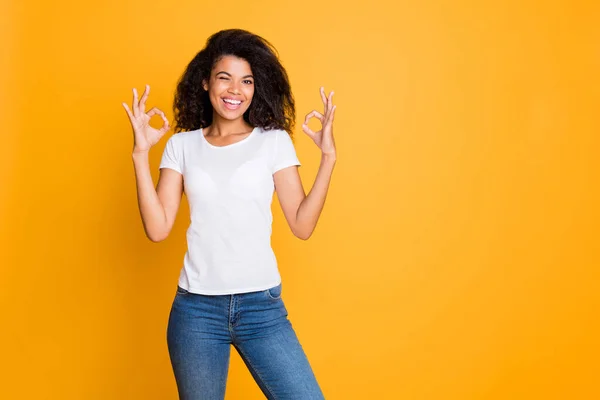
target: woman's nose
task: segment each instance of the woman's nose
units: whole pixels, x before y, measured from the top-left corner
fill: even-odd
[[[240,89],[239,88],[238,83],[234,82],[232,82],[229,87],[229,91],[232,93],[238,94],[240,93]]]

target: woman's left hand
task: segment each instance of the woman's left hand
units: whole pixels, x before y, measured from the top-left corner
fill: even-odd
[[[332,90],[327,98],[325,95],[324,89],[322,86],[320,89],[321,96],[324,104],[324,113],[322,114],[315,110],[312,111],[306,115],[304,123],[302,126],[303,130],[315,143],[321,150],[324,155],[336,156],[335,142],[333,135],[333,123],[336,106],[332,104],[333,91]],[[321,131],[313,132],[308,126],[308,122],[313,116],[320,120],[322,127]]]

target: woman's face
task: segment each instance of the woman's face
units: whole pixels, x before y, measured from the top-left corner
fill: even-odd
[[[208,91],[210,100],[214,110],[217,113],[223,118],[229,120],[234,120],[242,117],[245,111],[249,108],[254,92],[254,80],[250,66],[246,60],[233,56],[223,56],[215,65],[211,72],[210,81],[203,84],[204,90]]]

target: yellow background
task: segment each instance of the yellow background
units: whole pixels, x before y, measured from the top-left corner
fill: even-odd
[[[151,84],[150,106],[159,106],[170,118],[176,80],[210,34],[225,28],[241,27],[266,37],[276,46],[289,73],[297,104],[296,144],[305,189],[309,191],[319,164],[319,150],[299,128],[305,114],[321,107],[318,86],[335,91],[337,163],[325,209],[313,237],[306,243],[292,236],[275,199],[273,241],[283,279],[283,296],[291,319],[327,399],[599,399],[599,183],[600,9],[597,2],[499,1],[246,1],[212,2],[116,1],[59,1],[2,2],[2,65],[1,250],[0,254],[1,344],[0,399],[173,399],[177,397],[166,345],[166,324],[185,248],[187,202],[183,202],[174,230],[167,240],[156,245],[144,237],[136,200],[131,129],[121,102],[131,102],[131,88]],[[260,391],[233,347],[226,399],[261,399]],[[156,180],[160,156],[170,132],[151,152],[152,171]]]

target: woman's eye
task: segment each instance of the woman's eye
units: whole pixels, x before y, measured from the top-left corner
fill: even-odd
[[[243,82],[246,82],[247,84],[251,84],[254,83],[250,80],[246,80]]]
[[[218,78],[221,79],[226,80],[229,78],[223,77]]]

